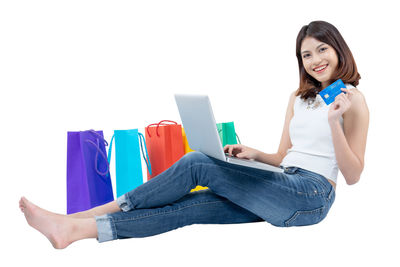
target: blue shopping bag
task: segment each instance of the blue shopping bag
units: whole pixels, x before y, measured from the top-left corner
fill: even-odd
[[[147,151],[146,145],[144,141],[144,136],[136,129],[129,130],[114,130],[114,134],[111,140],[108,152],[108,161],[111,162],[112,141],[115,139],[115,157],[116,179],[116,187],[117,197],[122,195],[143,184],[143,178],[141,156],[141,152],[145,161],[149,172],[151,173],[151,166]],[[144,142],[145,149],[143,149],[143,144]]]

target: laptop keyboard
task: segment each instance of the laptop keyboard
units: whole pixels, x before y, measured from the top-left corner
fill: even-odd
[[[228,158],[239,161],[247,162],[251,161],[249,162],[255,162],[254,160],[246,159],[244,159],[238,158],[234,156],[230,156],[229,154],[225,154],[227,158]]]

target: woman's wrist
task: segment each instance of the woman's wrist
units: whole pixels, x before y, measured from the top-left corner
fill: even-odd
[[[261,156],[262,152],[258,150],[255,149],[254,154],[254,160],[259,161],[260,161],[260,160],[262,156],[262,154]]]
[[[339,121],[339,119],[337,118],[328,118],[328,122],[331,127],[336,126],[340,124]]]
[[[280,165],[282,159],[278,153],[274,154],[271,154],[265,153],[261,151],[257,151],[257,153],[255,159],[257,161],[261,162],[275,166],[279,166],[279,163]]]

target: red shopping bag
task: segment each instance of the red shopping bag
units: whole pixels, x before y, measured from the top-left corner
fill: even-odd
[[[182,133],[182,126],[173,121],[163,120],[158,123],[151,124],[146,127],[145,132],[145,139],[149,157],[151,163],[152,169],[152,174],[147,173],[148,180],[156,176],[164,171],[170,167],[184,155],[184,147]],[[172,124],[166,124],[168,123],[174,123]]]

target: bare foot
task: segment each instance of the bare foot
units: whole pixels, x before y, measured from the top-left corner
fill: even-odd
[[[73,229],[73,224],[70,218],[66,216],[61,215],[49,212],[35,205],[29,201],[24,197],[22,197],[19,203],[19,207],[24,214],[27,221],[29,225],[37,230],[47,237],[53,246],[54,248],[61,249],[66,247],[73,242],[69,238],[70,233],[72,233]]]

